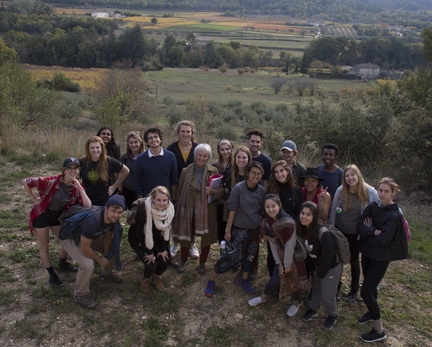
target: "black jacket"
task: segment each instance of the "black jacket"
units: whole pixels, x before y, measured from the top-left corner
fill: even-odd
[[[360,243],[360,251],[364,255],[371,259],[379,261],[389,261],[405,259],[408,257],[408,248],[405,231],[403,223],[402,216],[396,203],[382,207],[377,202],[373,202],[367,206],[357,224],[357,233],[361,236]],[[366,217],[372,217],[372,226],[366,226],[362,223]],[[381,230],[380,234],[375,237],[374,232],[377,229]]]
[[[194,142],[192,142],[192,147],[190,151],[186,162],[184,162],[183,157],[183,156],[178,145],[179,140],[172,143],[167,147],[167,150],[171,152],[175,155],[177,163],[177,169],[178,177],[179,179],[182,170],[194,162],[194,151],[196,147],[198,144]]]

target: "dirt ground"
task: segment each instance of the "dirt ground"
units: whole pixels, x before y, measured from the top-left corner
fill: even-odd
[[[216,245],[212,247],[205,276],[196,272],[197,260],[190,260],[185,273],[181,274],[171,267],[161,277],[167,289],[163,294],[154,290],[149,295],[139,291],[139,279],[142,274],[142,265],[135,261],[126,237],[122,240],[123,282],[119,284],[107,283],[99,279],[99,267],[95,268],[91,284],[92,293],[100,305],[96,310],[89,311],[78,306],[72,299],[75,274],[59,272],[65,285],[65,289],[52,289],[47,283],[48,276],[39,259],[36,240],[28,235],[27,216],[30,206],[21,187],[21,179],[16,179],[16,183],[5,190],[9,200],[0,201],[1,224],[0,233],[0,346],[18,346],[22,347],[45,346],[179,346],[279,346],[283,347],[348,346],[359,346],[365,344],[358,339],[360,334],[370,330],[372,326],[356,324],[355,318],[365,312],[365,306],[361,300],[354,303],[345,302],[344,295],[339,303],[339,318],[333,331],[326,331],[321,327],[326,317],[322,307],[317,317],[306,323],[299,318],[308,307],[303,303],[296,317],[290,318],[285,314],[291,303],[288,297],[281,302],[275,297],[271,297],[262,305],[252,308],[246,303],[252,296],[246,294],[236,285],[237,273],[231,272],[219,277],[216,282],[216,295],[212,298],[204,297],[204,290],[212,267],[218,258],[219,250]],[[413,346],[432,346],[431,333],[432,302],[430,269],[415,259],[393,262],[379,288],[380,301],[387,338],[381,345],[394,347]],[[260,295],[268,278],[265,267],[265,247],[261,246],[259,277],[252,283]],[[349,266],[345,266],[343,280],[343,293],[347,293]],[[57,259],[58,243],[52,238],[51,247],[51,259]],[[3,164],[2,169],[11,172],[21,169],[13,164]]]

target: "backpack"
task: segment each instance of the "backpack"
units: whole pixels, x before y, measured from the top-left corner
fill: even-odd
[[[408,244],[411,238],[411,232],[410,230],[408,221],[405,218],[402,212],[400,211],[399,211],[404,229],[406,237],[407,242]]]
[[[80,234],[75,232],[79,228],[80,228],[85,220],[91,216],[95,216],[99,226],[100,221],[101,209],[92,207],[93,208],[84,208],[85,210],[77,213],[69,217],[63,221],[61,228],[59,232],[59,239],[62,240],[67,239],[71,239],[75,240],[75,244],[78,245],[79,243]]]
[[[350,262],[351,255],[348,241],[344,234],[338,229],[334,226],[326,222],[324,222],[322,227],[319,230],[319,234],[318,238],[320,241],[324,232],[331,232],[334,236],[336,240],[337,244],[337,254],[344,264],[349,264]]]

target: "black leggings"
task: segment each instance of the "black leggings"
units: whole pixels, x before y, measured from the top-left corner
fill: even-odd
[[[377,320],[381,318],[380,313],[380,309],[377,300],[377,288],[380,282],[384,276],[389,265],[389,261],[381,261],[373,260],[362,254],[362,268],[364,279],[363,284],[361,290],[361,296],[364,301],[373,320]]]
[[[359,287],[360,273],[359,250],[358,241],[357,243],[358,234],[349,234],[343,233],[347,238],[349,245],[351,256],[350,260],[351,270],[351,289],[355,291],[357,291]]]

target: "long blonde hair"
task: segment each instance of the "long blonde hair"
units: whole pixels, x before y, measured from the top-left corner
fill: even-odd
[[[85,163],[88,168],[92,162],[92,157],[90,153],[89,148],[90,143],[98,142],[101,146],[101,154],[97,162],[96,172],[98,175],[101,182],[105,184],[109,183],[108,166],[108,162],[105,145],[102,139],[98,136],[92,136],[86,141],[85,146]]]
[[[349,170],[353,170],[358,177],[357,190],[355,193],[356,199],[357,197],[358,203],[362,206],[366,206],[369,204],[369,200],[368,189],[370,186],[365,182],[363,177],[358,167],[354,164],[349,164],[351,165],[346,166],[343,171],[342,188],[340,196],[345,201],[342,207],[343,211],[345,211],[351,208],[351,196],[350,187],[346,181],[345,177],[345,173]]]
[[[236,163],[236,159],[235,161],[236,155],[240,152],[245,152],[248,158],[248,163],[247,165],[251,164],[252,160],[251,154],[248,148],[244,146],[240,146],[235,152],[233,158],[233,167],[231,177],[231,187],[228,188],[232,189],[239,181],[239,168]],[[248,166],[246,166],[245,171],[247,167]]]

